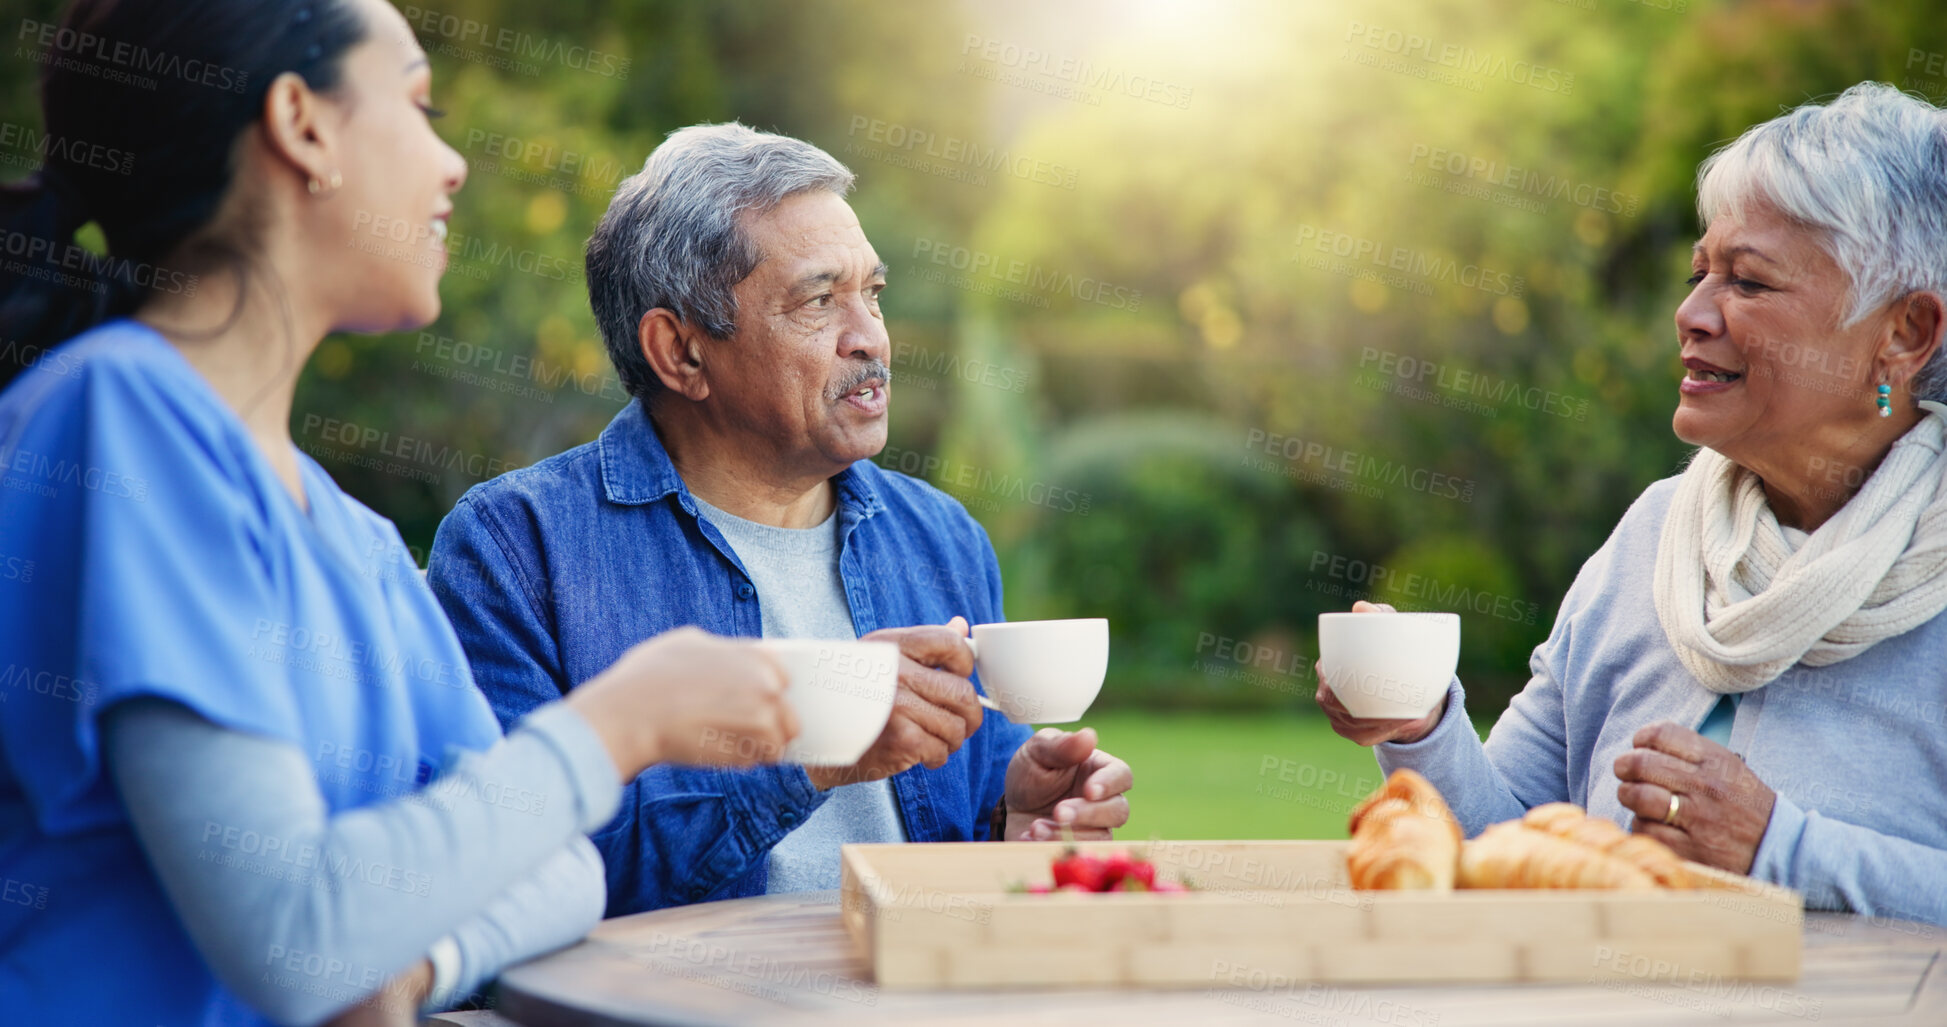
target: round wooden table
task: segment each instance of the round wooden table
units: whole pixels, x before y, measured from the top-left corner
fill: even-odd
[[[1807,914],[1802,977],[1787,984],[1717,980],[1698,988],[1644,984],[1427,986],[1370,988],[1302,984],[1268,992],[1223,988],[1181,990],[879,991],[841,924],[836,891],[699,904],[605,921],[581,944],[511,969],[500,978],[500,1014],[527,1027],[678,1025],[682,1027],[768,1025],[1046,1024],[1050,1025],[1311,1024],[1327,1027],[1460,1027],[1464,1025],[1800,1023],[1947,1024],[1947,967],[1940,966],[1945,931],[1932,926],[1835,914]]]

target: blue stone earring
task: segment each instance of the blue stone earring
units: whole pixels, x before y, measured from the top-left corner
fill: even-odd
[[[1877,402],[1879,417],[1889,417],[1891,413],[1890,393],[1891,389],[1890,385],[1882,383],[1877,386]]]

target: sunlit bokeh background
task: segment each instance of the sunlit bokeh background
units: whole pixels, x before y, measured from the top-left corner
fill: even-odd
[[[432,0],[401,5],[432,57],[442,134],[472,162],[455,218],[443,317],[423,333],[327,339],[302,380],[292,431],[351,492],[394,519],[422,555],[441,517],[470,485],[593,438],[624,402],[586,305],[581,247],[615,187],[672,128],[730,118],[818,143],[859,173],[853,203],[893,277],[884,301],[895,347],[892,442],[880,462],[926,477],[960,498],[991,533],[1005,572],[1010,617],[1109,616],[1115,644],[1110,678],[1093,723],[1138,770],[1133,835],[1244,837],[1342,834],[1345,811],[1378,777],[1367,753],[1330,735],[1312,703],[1315,616],[1364,598],[1464,613],[1462,668],[1481,731],[1516,690],[1570,580],[1636,494],[1685,458],[1668,427],[1678,373],[1671,320],[1697,232],[1691,186],[1697,161],[1750,124],[1870,78],[1940,99],[1947,91],[1947,30],[1928,0],[1467,0],[1146,0],[1085,3],[823,0],[724,3]],[[328,433],[326,419],[428,444],[403,462]],[[31,62],[5,60],[7,121],[35,124]],[[20,17],[50,18],[52,2],[14,4]]]

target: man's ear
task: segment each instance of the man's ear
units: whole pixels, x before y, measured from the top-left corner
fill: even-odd
[[[693,329],[669,309],[659,307],[647,311],[638,322],[638,342],[642,354],[665,388],[694,401],[706,400],[710,392],[703,359],[702,333]]]

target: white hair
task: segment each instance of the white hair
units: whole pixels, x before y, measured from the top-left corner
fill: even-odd
[[[633,395],[646,399],[662,385],[643,355],[636,336],[640,319],[649,310],[664,307],[717,340],[733,335],[737,310],[733,288],[756,268],[762,257],[744,230],[743,214],[764,215],[794,194],[823,189],[844,196],[855,182],[853,172],[822,149],[801,140],[757,131],[734,122],[678,129],[650,154],[642,170],[622,182],[587,244],[586,267],[591,306],[622,385]]]
[[[1843,322],[1848,328],[1889,302],[1916,290],[1947,294],[1947,111],[1884,83],[1864,82],[1849,88],[1828,104],[1806,104],[1752,128],[1708,157],[1698,169],[1698,212],[1706,228],[1720,213],[1742,222],[1746,205],[1755,200],[1770,203],[1791,219],[1816,231],[1822,247],[1849,276],[1850,307]],[[1947,346],[1941,347],[1914,378],[1909,389],[1919,399],[1947,399]]]

